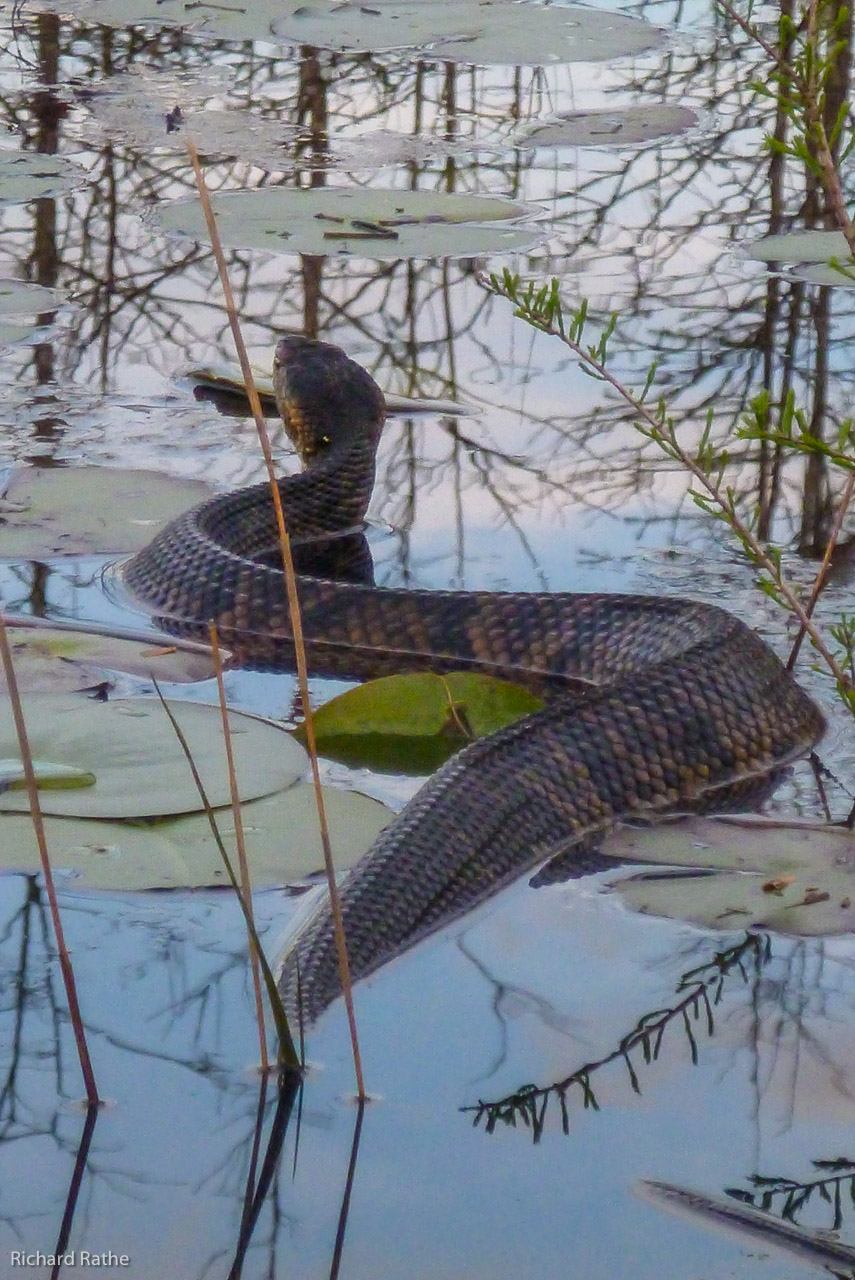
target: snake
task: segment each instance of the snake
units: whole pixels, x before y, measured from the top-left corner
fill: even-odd
[[[632,594],[410,590],[301,572],[296,581],[310,672],[363,679],[395,671],[474,671],[523,684],[543,695],[543,708],[465,747],[435,773],[382,832],[340,887],[341,908],[353,980],[361,979],[512,881],[535,869],[538,883],[581,874],[595,863],[599,842],[618,822],[677,812],[712,812],[755,805],[792,761],[810,750],[825,731],[824,716],[763,639],[736,616],[712,604],[684,598]],[[265,483],[215,496],[175,519],[127,562],[122,573],[128,587],[168,630],[207,638],[210,620],[238,663],[289,666],[294,647],[271,488]],[[375,457],[385,418],[384,395],[368,372],[335,345],[291,334],[276,344],[273,379],[277,408],[303,468],[276,481],[294,547],[358,539],[375,482]],[[283,960],[279,982],[287,1006],[313,1023],[341,992],[338,956],[328,899],[311,911]]]

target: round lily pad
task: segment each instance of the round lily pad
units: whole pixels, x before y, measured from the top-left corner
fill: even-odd
[[[521,4],[506,0],[388,0],[373,0],[369,5],[353,0],[249,0],[235,6],[206,0],[76,0],[41,0],[42,5],[74,13],[105,25],[162,27],[166,24],[192,27],[220,40],[271,40],[290,45],[309,45],[344,52],[374,52],[386,49],[424,50],[433,57],[476,64],[543,65],[582,60],[602,60],[637,54],[662,42],[663,33],[644,20],[620,13],[561,5]]]
[[[0,317],[21,316],[33,316],[41,312],[54,310],[63,301],[60,291],[29,282],[12,279],[0,278]]]
[[[194,888],[229,884],[227,874],[205,815],[198,815],[149,824],[55,817],[45,818],[45,833],[53,869],[65,885],[75,888],[102,889],[116,892],[168,888]],[[313,787],[302,783],[242,806],[242,818],[253,889],[265,888],[300,880],[324,866]],[[393,815],[383,804],[356,793],[324,787],[324,801],[336,867],[345,870],[359,859]],[[41,866],[29,816],[0,812],[0,871],[38,871]],[[218,828],[235,867],[233,819],[229,808],[217,811]]]
[[[162,682],[201,681],[213,676],[212,660],[203,653],[186,652],[155,641],[144,642],[85,632],[59,629],[17,627],[7,622],[18,688],[27,692],[71,692],[109,680],[112,672],[120,672],[147,678],[153,674]],[[0,671],[0,692],[5,691],[5,681]]]
[[[601,60],[640,52],[661,42],[661,33],[647,22],[621,14],[567,6],[520,5],[503,0],[465,0],[450,5],[446,0],[382,0],[369,6],[354,0],[330,6],[303,5],[275,20],[273,30],[280,38],[342,51],[373,51],[392,48],[425,49],[438,58],[474,64],[545,64],[585,60]]]
[[[221,238],[225,246],[281,253],[358,256],[376,259],[398,259],[411,257],[462,256],[492,252],[515,252],[538,240],[538,232],[510,225],[537,212],[532,206],[498,198],[441,192],[346,188],[304,189],[280,186],[214,195],[212,202]],[[200,201],[196,198],[160,205],[156,216],[165,231],[206,242],[208,237]]]
[[[751,258],[771,263],[792,264],[792,275],[812,283],[849,288],[855,287],[855,267],[845,238],[840,231],[812,230],[767,236],[746,247]]]
[[[0,152],[0,204],[24,203],[40,198],[57,196],[68,190],[84,185],[87,180],[86,171],[66,158],[58,155],[47,155],[31,152]]]
[[[652,103],[625,108],[591,110],[568,113],[533,130],[516,144],[521,147],[595,147],[632,145],[663,138],[678,136],[696,125],[698,118],[696,113],[688,108],[674,104]]]
[[[744,821],[694,818],[646,829],[624,828],[606,841],[603,852],[625,861],[663,864],[686,869],[714,869],[715,874],[684,876],[646,871],[612,885],[625,902],[640,912],[686,920],[706,927],[727,930],[760,927],[792,935],[815,936],[851,932],[855,926],[855,835],[837,828]]]
[[[143,547],[160,527],[212,493],[209,487],[200,482],[174,478],[156,472],[128,471],[99,467],[56,467],[21,470],[13,476],[0,501],[0,557],[33,559],[57,554],[128,553]]]
[[[102,701],[71,695],[32,694],[24,700],[24,712],[32,757],[92,772],[96,780],[93,786],[71,791],[45,791],[39,795],[44,813],[99,818],[137,818],[197,812],[202,806],[187,763],[166,712],[156,697]],[[266,720],[232,712],[229,717],[241,799],[254,799],[290,785],[305,772],[305,751],[284,731]],[[185,735],[212,806],[228,805],[230,797],[219,708],[205,704],[175,701],[169,705]],[[0,759],[20,757],[10,703],[0,701]],[[0,811],[28,811],[28,800],[25,791],[0,792]]]

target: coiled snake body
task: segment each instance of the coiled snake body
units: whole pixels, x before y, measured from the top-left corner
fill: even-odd
[[[579,872],[596,840],[620,818],[655,812],[732,808],[753,797],[783,765],[807,751],[825,730],[822,716],[764,642],[739,620],[717,607],[685,600],[605,594],[418,592],[301,576],[299,589],[311,671],[362,677],[394,670],[477,670],[535,686],[549,695],[546,708],[460,752],[435,774],[378,839],[342,887],[342,905],[353,975],[360,977],[516,876],[550,858],[551,877]],[[245,661],[286,663],[292,648],[283,578],[271,555],[276,530],[266,484],[214,498],[177,519],[127,563],[125,581],[172,629],[207,635],[207,620],[216,620],[221,638]],[[367,373],[333,346],[289,336],[277,345],[274,378],[278,407],[306,469],[279,482],[289,530],[298,539],[343,533],[359,527],[373,487],[375,452],[385,413],[382,394]],[[292,1005],[299,956],[304,1014],[313,1020],[340,991],[329,908],[322,903],[300,934],[280,981]]]

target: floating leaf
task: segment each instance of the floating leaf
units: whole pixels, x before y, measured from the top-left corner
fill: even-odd
[[[57,196],[68,190],[84,185],[87,180],[87,174],[83,169],[63,156],[26,152],[0,152],[0,204],[23,203],[40,198]]]
[[[125,553],[141,549],[160,527],[212,493],[210,489],[200,482],[173,478],[156,472],[128,471],[99,467],[52,467],[23,469],[13,476],[0,503],[0,557],[32,559],[60,554]]]
[[[421,774],[431,772],[468,741],[488,734],[542,707],[542,702],[527,690],[506,682],[475,673],[454,673],[444,676],[423,673],[386,677],[365,683],[327,702],[314,713],[314,726],[320,752],[351,765],[368,765],[379,770]]]
[[[756,260],[771,262],[808,263],[826,263],[833,259],[844,261],[850,258],[847,242],[841,231],[818,231],[814,230],[767,236],[746,246],[749,255]]]
[[[368,6],[357,1],[337,4],[325,12],[321,5],[302,6],[274,22],[274,32],[281,38],[343,51],[373,51],[391,48],[426,48],[437,58],[480,65],[488,64],[541,65],[563,62],[607,59],[640,52],[661,42],[661,33],[647,22],[622,14],[567,6],[540,6],[515,4],[502,0],[460,0],[452,5],[443,0],[384,0]]]
[[[517,4],[499,0],[378,0],[366,5],[356,0],[245,0],[241,5],[227,5],[210,0],[103,0],[41,0],[41,7],[74,13],[104,25],[162,27],[167,24],[197,28],[217,39],[277,41],[288,45],[309,45],[345,52],[373,52],[385,49],[429,50],[431,57],[474,64],[543,65],[582,60],[603,60],[636,54],[662,43],[663,34],[644,20],[603,10],[557,5]]]
[[[226,872],[205,815],[197,815],[166,821],[142,824],[79,818],[45,817],[46,840],[55,871],[69,886],[119,891],[216,886],[227,884]],[[243,805],[242,816],[253,887],[259,889],[302,879],[324,866],[313,787],[300,783],[288,789]],[[356,793],[324,787],[324,801],[337,868],[347,869],[361,857],[393,815],[379,802]],[[0,812],[0,871],[35,872],[41,865],[29,816]],[[234,828],[230,809],[218,810],[218,827],[228,849],[234,849]]]
[[[161,681],[200,681],[213,676],[212,662],[204,653],[194,654],[170,648],[167,641],[163,646],[83,632],[46,628],[33,629],[17,627],[10,623],[8,627],[17,682],[20,690],[30,692],[68,692],[109,681],[110,673],[116,671],[146,677],[153,674]],[[4,678],[0,672],[0,692],[5,690]]]
[[[492,252],[513,252],[532,245],[540,236],[538,231],[507,225],[538,212],[531,206],[499,198],[443,192],[328,187],[311,189],[277,186],[214,195],[211,201],[223,243],[230,247],[291,254],[348,255],[379,259],[399,259],[411,257],[462,256]],[[205,242],[208,236],[200,201],[196,198],[161,205],[155,214],[163,230]]]
[[[158,699],[142,698],[101,701],[70,695],[34,694],[25,699],[24,711],[32,755],[93,772],[97,780],[94,786],[78,791],[44,793],[40,802],[45,813],[104,818],[146,817],[197,812],[202,806],[180,745]],[[270,722],[248,715],[230,713],[232,740],[241,798],[254,799],[292,784],[305,770],[305,753],[289,735]],[[215,807],[229,803],[229,789],[218,707],[175,700],[169,704],[186,736],[210,800]],[[10,705],[0,702],[0,757],[20,757]],[[8,792],[0,795],[0,810],[20,811],[28,809],[26,793]]]
[[[765,237],[746,247],[749,254],[754,259],[767,262],[792,264],[794,276],[813,283],[848,288],[855,288],[855,265],[845,238],[840,231],[821,231],[813,230]]]
[[[47,288],[39,285],[17,280],[0,278],[0,317],[17,316],[33,316],[41,312],[54,310],[62,302],[62,294],[57,290]]]
[[[96,781],[95,775],[90,771],[63,764],[57,764],[41,760],[33,760],[33,769],[38,790],[67,790],[93,786]],[[0,790],[26,790],[26,782],[23,764],[18,758],[0,760]]]
[[[682,919],[710,928],[729,930],[756,926],[787,934],[814,936],[851,932],[855,925],[855,836],[839,829],[763,822],[695,818],[645,829],[623,828],[606,842],[603,852],[625,861],[653,863],[692,869],[715,868],[719,874],[683,877],[646,872],[613,885],[627,904],[639,911]]]
[[[683,134],[697,124],[697,114],[689,108],[667,103],[637,104],[632,107],[571,112],[533,130],[516,143],[520,147],[615,146],[632,145]]]

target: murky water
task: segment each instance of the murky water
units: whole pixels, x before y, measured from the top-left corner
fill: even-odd
[[[538,280],[557,274],[571,303],[587,295],[595,325],[615,311],[614,370],[639,383],[652,359],[688,440],[697,437],[712,406],[714,438],[725,438],[758,391],[789,388],[832,434],[853,401],[852,295],[768,274],[743,253],[749,239],[780,227],[802,199],[802,180],[761,149],[773,107],[750,88],[759,60],[736,29],[703,4],[638,6],[665,35],[647,52],[603,62],[531,66],[512,49],[506,64],[478,66],[399,50],[362,54],[270,39],[266,16],[256,36],[126,25],[107,10],[6,14],[0,34],[1,159],[21,153],[68,157],[84,170],[78,186],[0,205],[0,274],[59,290],[55,309],[36,311],[34,335],[0,334],[0,468],[78,466],[149,469],[229,488],[262,476],[252,425],[194,398],[186,366],[234,358],[208,248],[159,230],[159,207],[193,191],[182,140],[166,134],[167,111],[229,110],[237,140],[206,140],[211,188],[336,187],[479,194],[531,203],[529,247],[512,257],[483,246],[465,256],[373,257],[355,241],[347,254],[227,250],[248,343],[261,361],[282,327],[340,342],[391,393],[459,399],[475,413],[395,416],[382,440],[370,533],[379,583],[434,587],[636,591],[701,596],[730,606],[785,652],[785,627],[720,529],[692,504],[684,477],[641,442],[616,402],[553,341],[526,328],[478,283],[477,270],[509,266]],[[260,1091],[245,947],[234,902],[222,893],[105,896],[63,891],[62,903],[99,1085],[113,1105],[98,1118],[77,1187],[81,1087],[42,890],[29,876],[0,880],[3,1063],[0,1098],[0,1276],[50,1275],[50,1266],[18,1267],[12,1252],[78,1252],[127,1254],[130,1263],[102,1273],[162,1280],[228,1276],[249,1220],[244,1277],[551,1277],[790,1280],[817,1273],[823,1263],[664,1209],[640,1184],[654,1178],[721,1198],[735,1190],[808,1228],[834,1229],[852,1248],[854,955],[851,941],[755,940],[628,914],[595,880],[537,890],[518,884],[360,987],[356,1007],[371,1103],[359,1119],[342,1009],[333,1006],[309,1039],[311,1068],[301,1100]],[[736,446],[731,478],[804,583],[833,513],[834,477],[745,442]],[[0,571],[0,596],[9,610],[121,623],[130,616],[101,586],[108,545],[82,546],[79,560],[7,558]],[[692,108],[697,120],[687,136],[609,148],[530,147],[527,132],[560,112],[664,102]],[[250,673],[229,679],[236,704],[285,716],[292,701],[291,677]],[[835,814],[846,813],[854,759],[848,723],[836,718],[823,752]],[[787,812],[819,813],[812,773],[799,767],[774,802]],[[272,953],[295,900],[271,892],[258,897]],[[822,607],[831,616],[847,604],[851,573],[844,559]],[[410,781],[356,779],[400,804]],[[834,702],[819,675],[801,674],[827,708]]]

